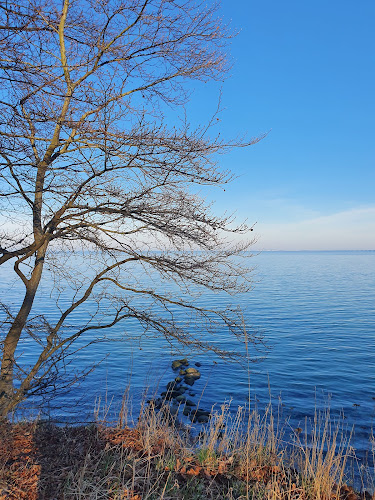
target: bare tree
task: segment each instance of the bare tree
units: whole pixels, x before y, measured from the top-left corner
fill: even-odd
[[[209,341],[208,332],[219,323],[227,325],[230,331],[238,334],[240,326],[235,310],[206,310],[188,292],[201,288],[232,293],[249,289],[247,269],[237,261],[248,245],[232,245],[227,234],[247,231],[245,226],[234,227],[232,217],[217,217],[196,193],[195,185],[224,185],[231,177],[216,166],[217,155],[235,146],[243,146],[255,141],[226,143],[215,137],[210,139],[212,120],[207,126],[192,130],[185,118],[168,126],[174,111],[183,110],[189,96],[185,85],[188,80],[221,80],[228,68],[225,50],[231,34],[218,16],[218,4],[188,0],[23,0],[14,3],[9,0],[0,6],[1,87],[0,96],[0,148],[2,220],[0,264],[7,265],[23,284],[24,298],[15,312],[3,297],[0,394],[0,416],[4,417],[31,394],[43,390],[58,377],[58,363],[65,358],[76,340],[86,335],[88,344],[120,321],[135,318],[145,330],[162,335],[171,342],[203,349],[216,349]],[[31,317],[34,300],[43,278],[52,272],[55,285],[52,291],[59,317],[53,322],[45,316]],[[17,354],[23,339],[31,336],[40,350],[34,364],[26,368]],[[174,317],[178,309],[186,310],[186,317],[207,331],[207,338],[194,334]],[[170,294],[148,283],[172,279],[183,292]],[[69,320],[80,306],[88,317],[79,327]],[[59,296],[66,288],[71,290],[69,304],[59,302]]]

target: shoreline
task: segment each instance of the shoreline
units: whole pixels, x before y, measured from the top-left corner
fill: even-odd
[[[315,436],[309,443],[300,439],[301,429],[295,429],[295,448],[285,445],[271,411],[263,417],[254,411],[249,415],[240,409],[236,421],[237,425],[231,428],[227,425],[228,408],[223,405],[220,412],[213,413],[198,435],[194,435],[188,427],[177,420],[167,401],[158,411],[152,404],[145,406],[134,427],[129,427],[119,420],[116,426],[107,426],[102,423],[60,427],[52,423],[39,421],[0,424],[0,500],[37,500],[105,498],[111,500],[175,499],[188,500],[223,498],[229,499],[338,500],[375,500],[375,494],[369,487],[358,493],[346,482],[345,467],[351,450],[341,446],[338,429],[332,429],[327,421],[323,429],[316,427]],[[246,422],[246,433],[240,432],[240,424]]]

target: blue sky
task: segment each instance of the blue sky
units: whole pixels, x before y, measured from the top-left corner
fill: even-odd
[[[220,159],[223,167],[231,169],[239,178],[224,192],[209,192],[208,197],[215,197],[217,211],[235,210],[240,220],[246,218],[250,224],[256,222],[257,249],[301,250],[306,249],[375,249],[375,146],[374,135],[375,97],[375,38],[374,34],[375,4],[373,0],[362,0],[356,3],[343,0],[290,1],[264,0],[257,2],[246,0],[222,0],[223,17],[242,32],[233,40],[231,51],[234,64],[229,78],[223,85],[222,105],[224,109],[217,129],[227,137],[239,135],[255,136],[269,131],[267,137],[251,148],[238,150]],[[214,85],[196,89],[191,106],[198,119],[212,112],[216,105]]]

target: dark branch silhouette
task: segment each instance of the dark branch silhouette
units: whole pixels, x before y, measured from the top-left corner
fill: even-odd
[[[216,163],[218,156],[234,147],[250,145],[258,140],[225,142],[218,137],[210,137],[213,120],[206,126],[193,130],[185,120],[179,128],[168,125],[166,114],[182,110],[189,97],[184,84],[188,81],[222,80],[228,69],[226,46],[232,35],[219,17],[216,3],[185,0],[63,1],[22,1],[9,7],[4,3],[0,10],[0,178],[3,223],[0,241],[0,264],[10,266],[24,288],[24,297],[19,309],[13,313],[3,297],[2,353],[0,385],[0,416],[4,417],[31,394],[44,391],[58,382],[58,365],[68,357],[73,342],[82,337],[90,343],[119,322],[135,318],[145,331],[162,335],[170,342],[230,355],[210,343],[209,332],[220,324],[238,336],[243,325],[236,309],[206,310],[188,292],[204,289],[234,293],[250,289],[247,266],[240,261],[249,244],[232,244],[230,235],[247,232],[245,225],[236,227],[231,216],[217,217],[193,189],[198,185],[222,186],[231,180],[230,174],[220,170]],[[41,315],[37,321],[30,315],[37,292],[43,279],[53,275],[55,286],[51,293],[60,309],[60,291],[70,290],[71,303],[52,324]],[[36,341],[40,349],[34,365],[25,368],[16,351],[29,335]],[[74,328],[68,318],[88,301],[95,306],[79,328]],[[174,318],[176,309],[186,310],[186,319],[199,326],[206,334],[196,335]],[[162,293],[156,285],[162,280],[172,280],[180,287],[181,295]],[[154,278],[154,286],[142,284],[141,274]]]

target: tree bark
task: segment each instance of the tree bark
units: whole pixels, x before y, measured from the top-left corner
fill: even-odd
[[[30,278],[26,283],[26,291],[24,299],[16,317],[4,341],[3,354],[1,362],[0,381],[0,419],[5,419],[10,410],[13,406],[14,384],[14,376],[15,354],[17,346],[31,310],[39,284],[41,279],[47,246],[47,242],[37,251],[34,268]]]

